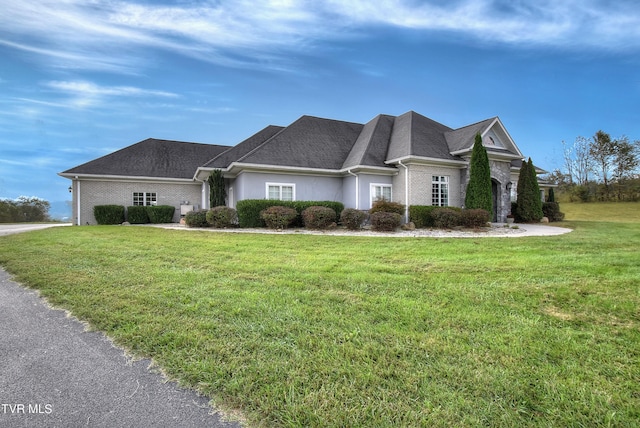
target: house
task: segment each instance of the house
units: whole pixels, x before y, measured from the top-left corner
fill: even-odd
[[[303,116],[286,127],[270,125],[233,147],[148,139],[59,174],[72,180],[74,216],[76,224],[94,224],[93,206],[102,204],[135,205],[175,205],[177,222],[181,208],[208,208],[209,194],[207,180],[212,171],[221,170],[226,181],[227,205],[234,207],[238,201],[246,199],[319,200],[341,201],[346,207],[368,210],[376,199],[385,198],[408,205],[463,206],[469,173],[469,162],[476,133],[481,135],[490,161],[495,221],[504,221],[516,192],[519,171],[524,157],[498,117],[492,118],[457,129],[453,129],[410,110],[401,116],[379,115],[364,124],[307,116]]]

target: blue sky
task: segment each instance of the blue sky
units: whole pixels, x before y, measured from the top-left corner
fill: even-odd
[[[149,137],[233,146],[267,125],[288,125],[303,114],[364,123],[380,113],[396,115],[412,110],[455,128],[498,115],[524,154],[548,171],[562,166],[562,140],[572,143],[577,136],[591,137],[599,128],[615,137],[625,135],[633,140],[640,139],[640,6],[636,0],[468,0],[434,1],[394,0],[364,1],[242,0],[182,1],[124,0],[3,0],[0,20],[0,197],[37,196],[51,201],[70,200],[69,182],[57,173]]]

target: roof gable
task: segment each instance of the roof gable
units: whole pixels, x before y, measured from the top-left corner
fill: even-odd
[[[150,138],[125,148],[65,171],[60,174],[71,175],[98,175],[148,177],[191,179],[197,169],[206,159],[210,159],[230,148],[225,146],[183,142],[168,140],[161,140]]]
[[[458,154],[471,153],[475,140],[475,135],[480,134],[484,145],[488,152],[504,155],[512,155],[518,157],[522,157],[521,152],[504,127],[498,117],[493,117],[446,133],[445,136],[451,153]]]
[[[393,130],[387,155],[387,160],[391,161],[395,159],[400,159],[411,156],[452,160],[457,158],[451,155],[444,136],[445,132],[452,131],[449,127],[412,111],[410,111],[395,118]]]
[[[360,166],[367,166],[386,167],[385,163],[387,151],[395,117],[387,115],[378,115],[364,126],[342,166],[345,169]]]

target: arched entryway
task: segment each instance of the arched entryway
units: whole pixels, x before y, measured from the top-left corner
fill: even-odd
[[[492,179],[492,215],[491,217],[493,222],[497,222],[498,220],[498,212],[499,192],[500,186],[499,184],[496,180]]]

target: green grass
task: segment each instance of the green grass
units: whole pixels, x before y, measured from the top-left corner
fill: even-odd
[[[230,234],[119,226],[58,228],[0,238],[0,263],[25,283],[40,290],[52,304],[66,308],[137,355],[151,357],[171,377],[210,396],[218,406],[242,414],[250,426],[427,426],[442,427],[457,426],[637,426],[640,419],[640,256],[640,223],[580,221],[566,208],[573,233],[554,237],[457,239],[418,239],[289,235]]]
[[[592,221],[615,222],[621,222],[640,223],[640,203],[636,202],[621,202],[587,203],[576,203],[562,202],[560,205],[561,211],[566,214],[565,220]]]

